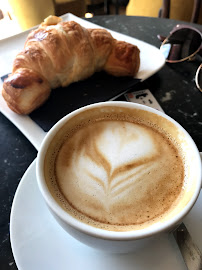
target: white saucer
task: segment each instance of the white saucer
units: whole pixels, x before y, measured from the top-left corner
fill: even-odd
[[[150,246],[144,248],[133,254],[109,254],[92,249],[80,243],[65,232],[56,222],[49,212],[38,189],[35,174],[35,160],[28,169],[22,179],[17,190],[13,203],[11,214],[10,227],[11,243],[14,256],[19,270],[99,270],[137,270],[155,270],[168,270],[172,269],[179,270],[185,270],[186,268],[178,248],[172,235],[162,236],[153,241]],[[201,211],[202,199],[201,195],[195,206],[185,220],[185,223],[199,247],[202,251],[202,234],[200,233],[202,226],[202,215]]]

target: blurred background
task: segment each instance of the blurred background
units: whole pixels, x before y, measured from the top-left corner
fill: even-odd
[[[41,23],[46,17],[53,14],[59,16],[69,12],[81,17],[90,17],[100,15],[108,15],[112,14],[132,16],[138,16],[161,17],[175,19],[184,21],[193,22],[200,24],[202,23],[202,6],[201,4],[202,0],[42,0],[0,0],[0,39],[2,39],[30,28]]]

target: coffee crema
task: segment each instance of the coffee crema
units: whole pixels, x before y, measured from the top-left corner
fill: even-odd
[[[61,139],[57,138],[53,139],[52,147],[45,161],[45,177],[52,195],[65,211],[83,222],[102,229],[120,231],[126,231],[136,229],[141,229],[158,221],[177,204],[183,190],[184,178],[184,165],[178,149],[174,142],[167,136],[154,126],[137,118],[126,117],[122,114],[112,113],[100,117],[90,118],[90,120],[81,119],[76,125],[70,125],[70,130],[63,129]]]

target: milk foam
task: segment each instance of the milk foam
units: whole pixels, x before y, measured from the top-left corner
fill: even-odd
[[[97,222],[103,224],[108,224],[118,226],[125,226],[140,225],[164,214],[178,197],[182,189],[184,174],[183,164],[180,158],[177,150],[166,137],[150,127],[143,124],[116,120],[103,120],[92,123],[77,130],[63,144],[57,156],[55,163],[55,180],[59,188],[64,205],[68,205],[68,209],[78,218],[83,217],[81,218],[91,223]]]

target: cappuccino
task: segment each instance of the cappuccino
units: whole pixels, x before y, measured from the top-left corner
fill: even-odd
[[[154,115],[146,117],[147,112],[136,109],[130,110],[110,107],[99,110],[89,110],[78,116],[73,117],[58,133],[50,144],[45,160],[45,177],[49,190],[54,198],[66,212],[83,222],[101,229],[119,231],[125,231],[141,229],[167,218],[166,217],[178,203],[182,195],[185,175],[185,168],[178,143],[172,139],[169,133],[164,131],[162,127],[166,120]]]

